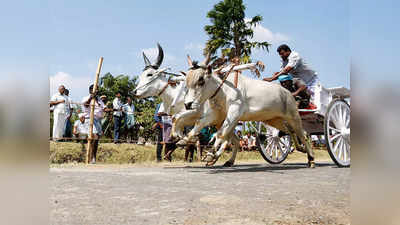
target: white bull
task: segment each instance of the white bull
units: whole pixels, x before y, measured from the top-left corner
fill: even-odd
[[[313,151],[310,145],[306,140],[301,120],[297,108],[295,100],[289,91],[277,84],[251,79],[245,76],[239,76],[238,83],[238,89],[233,86],[233,74],[229,75],[225,82],[217,76],[212,75],[211,68],[208,64],[208,60],[199,65],[193,65],[189,57],[189,66],[192,68],[187,72],[186,81],[187,91],[185,97],[185,107],[194,111],[199,111],[204,103],[209,102],[211,108],[216,109],[211,113],[203,114],[197,122],[195,127],[189,134],[188,138],[189,140],[200,131],[202,127],[207,126],[213,121],[218,123],[222,123],[221,129],[218,130],[217,139],[214,146],[217,152],[206,159],[210,164],[214,164],[223,152],[228,142],[234,136],[234,129],[239,121],[261,121],[291,135],[297,149],[302,149],[298,142],[297,136],[304,146],[308,156],[308,163],[309,167],[315,167]]]
[[[174,121],[171,134],[175,137],[183,138],[183,132],[184,126],[190,126],[195,125],[196,120],[200,117],[202,113],[218,114],[213,112],[213,108],[210,108],[208,103],[204,104],[200,110],[196,111],[186,111],[184,104],[184,91],[186,90],[184,80],[185,82],[185,77],[173,78],[167,78],[166,69],[159,69],[163,59],[163,51],[160,45],[158,45],[159,53],[156,63],[152,65],[144,53],[143,54],[145,65],[145,69],[139,77],[139,81],[137,87],[133,93],[137,98],[144,98],[158,96],[162,99],[164,110],[167,114],[172,115]],[[228,166],[232,165],[236,156],[236,152],[233,152],[232,156],[225,165]],[[220,126],[220,124],[216,124],[217,121],[211,121],[210,125]],[[234,138],[233,142],[238,144],[240,139]],[[171,85],[171,82],[178,82],[176,85]],[[222,118],[218,120],[221,121]]]

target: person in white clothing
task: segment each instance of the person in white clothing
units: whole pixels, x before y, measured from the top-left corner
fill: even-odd
[[[81,139],[83,138],[87,138],[89,134],[89,120],[86,119],[84,113],[80,113],[79,116],[79,120],[76,120],[73,127],[73,133],[76,137]],[[95,126],[93,126],[93,130],[94,138],[97,139],[98,137],[97,133],[98,134],[97,130]]]
[[[114,142],[115,144],[119,143],[119,139],[121,126],[122,117],[123,105],[121,101],[121,92],[117,90],[116,97],[113,101],[113,108],[114,130]]]
[[[53,114],[53,140],[55,141],[59,141],[63,138],[65,121],[66,121],[66,112],[67,114],[66,105],[66,99],[64,95],[65,88],[64,85],[60,85],[58,90],[59,92],[51,97],[50,103],[50,107],[52,106],[54,107]]]
[[[135,128],[135,119],[134,115],[135,111],[135,107],[130,96],[128,96],[127,99],[127,103],[123,105],[123,110],[125,113],[125,125],[126,129],[125,131],[128,142],[130,142],[134,139],[136,135],[134,134]]]
[[[97,93],[93,93],[93,86],[92,84],[89,88],[89,93],[90,95],[83,98],[82,102],[82,106],[83,112],[85,119],[89,121],[90,117],[90,106],[92,99],[95,99],[94,112],[94,128],[96,128],[97,135],[98,139],[94,141],[94,145],[92,158],[91,163],[96,163],[96,158],[98,146],[98,140],[101,136],[103,134],[102,130],[101,121],[103,119],[104,115],[105,104],[103,102],[97,95]]]
[[[314,102],[315,94],[320,87],[320,82],[316,72],[310,67],[300,55],[298,52],[292,51],[288,45],[282,44],[277,49],[278,54],[281,56],[282,60],[281,69],[279,72],[275,72],[272,77],[262,79],[265,81],[269,81],[270,82],[277,79],[281,75],[286,74],[291,74],[294,78],[298,78],[305,82],[307,88],[310,92],[311,96],[311,101]]]

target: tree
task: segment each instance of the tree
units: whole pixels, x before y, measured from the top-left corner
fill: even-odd
[[[154,133],[151,129],[154,122],[153,116],[155,109],[156,104],[161,101],[158,99],[138,99],[133,97],[131,93],[136,87],[136,83],[137,77],[129,78],[129,76],[122,74],[114,77],[111,73],[106,73],[100,78],[99,87],[99,96],[106,95],[108,100],[107,105],[112,107],[112,102],[115,97],[117,91],[120,91],[122,95],[121,100],[122,102],[126,102],[126,97],[131,95],[136,111],[135,120],[144,129],[139,130],[139,136],[149,139],[149,138],[154,139],[155,137]],[[113,122],[111,118],[109,127],[110,127],[105,135],[112,138],[112,132]]]
[[[246,8],[242,0],[224,0],[214,5],[212,10],[207,13],[207,17],[210,18],[212,25],[206,25],[204,28],[209,37],[204,50],[205,55],[209,53],[213,56],[217,53],[217,50],[221,50],[223,56],[227,56],[231,59],[235,57],[239,57],[242,63],[247,63],[251,62],[251,57],[252,49],[256,48],[260,48],[267,51],[270,45],[267,41],[261,42],[251,41],[254,34],[252,27],[260,23],[263,18],[259,15],[255,16],[249,20],[246,19],[245,14],[245,10]]]

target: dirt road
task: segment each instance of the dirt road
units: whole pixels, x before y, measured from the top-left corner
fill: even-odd
[[[245,164],[241,163],[231,168],[194,166],[172,166],[163,165],[147,167],[127,166],[74,166],[63,168],[50,168],[51,184],[51,212],[50,216],[51,224],[160,224],[215,225],[242,224],[263,224],[291,224],[350,224],[350,168],[338,168],[334,165],[329,163],[317,164],[317,169],[308,169],[305,164],[297,163],[292,163],[280,165],[256,164]]]

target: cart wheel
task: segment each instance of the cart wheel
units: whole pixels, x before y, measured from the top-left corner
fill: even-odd
[[[325,138],[327,142],[327,146],[330,156],[335,163],[340,167],[346,167],[350,166],[350,107],[348,103],[343,100],[339,99],[335,99],[328,106],[326,115],[324,120],[324,124]]]
[[[266,161],[272,164],[279,164],[285,160],[291,150],[291,141],[289,135],[285,135],[280,138],[279,130],[273,127],[266,125],[259,121],[257,140],[258,150]]]

